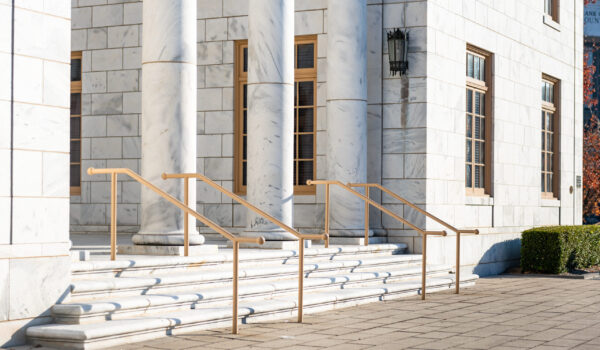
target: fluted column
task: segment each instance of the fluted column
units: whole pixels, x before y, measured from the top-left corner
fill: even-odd
[[[293,184],[294,62],[294,0],[249,0],[248,47],[248,148],[247,197],[250,202],[290,226],[292,225],[293,199]],[[248,211],[246,236],[262,235],[268,240],[295,240],[294,236],[278,228],[261,217]]]
[[[196,0],[143,0],[143,24],[144,36],[142,52],[142,148],[141,173],[144,178],[183,201],[183,180],[164,180],[160,177],[163,172],[174,173],[187,173],[196,171],[196,137],[197,51]],[[133,243],[155,245],[183,245],[183,235],[184,215],[182,211],[142,186],[141,197],[141,228],[139,233],[133,237]],[[192,219],[190,223],[190,244],[203,244],[204,238],[195,231],[196,221]],[[193,209],[196,202],[195,182],[190,181],[189,202]]]
[[[367,165],[367,46],[366,37],[367,31],[366,0],[328,0],[327,69],[327,153],[328,177],[346,183],[366,183]],[[351,237],[364,235],[364,202],[348,193],[337,188],[331,188],[331,222],[330,231],[332,236],[340,236]]]

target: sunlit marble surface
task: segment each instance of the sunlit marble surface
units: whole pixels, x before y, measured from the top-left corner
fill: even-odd
[[[328,178],[338,180],[344,183],[366,183],[367,165],[367,55],[366,0],[328,0],[328,7],[327,70],[327,156]],[[331,192],[331,235],[336,236],[364,236],[364,201],[338,188],[333,188]]]
[[[142,54],[142,148],[141,173],[146,179],[180,200],[184,200],[183,180],[178,179],[164,180],[160,177],[163,172],[172,173],[196,173],[196,113],[197,105],[196,4],[195,0],[166,1],[162,0],[145,0],[143,8],[144,38]],[[184,212],[161,198],[149,189],[142,187],[141,196],[141,231],[131,239],[135,244],[176,245],[183,243]],[[190,244],[202,244],[205,238],[195,231],[196,221],[190,220]],[[190,180],[189,202],[193,208],[196,201],[195,182]]]
[[[293,193],[293,144],[294,52],[294,0],[273,1],[269,0],[250,0],[248,26],[249,42],[248,91],[248,149],[247,198],[252,203],[292,227]],[[261,217],[248,212],[247,219],[247,228],[243,235],[250,236],[262,235],[268,240],[293,240],[294,236],[280,229]]]

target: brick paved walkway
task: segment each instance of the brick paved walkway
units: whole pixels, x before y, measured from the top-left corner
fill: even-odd
[[[297,324],[291,320],[260,324],[242,325],[240,335],[232,336],[227,329],[198,332],[118,347],[118,349],[287,349],[398,349],[600,349],[600,281],[547,278],[502,276],[493,278],[480,279],[475,288],[465,289],[460,296],[448,293],[439,293],[428,296],[429,300],[422,302],[415,297],[386,302],[374,303],[361,306],[305,316],[305,324]]]

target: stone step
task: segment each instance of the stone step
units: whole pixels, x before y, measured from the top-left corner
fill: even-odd
[[[208,285],[195,288],[194,292],[180,293],[147,294],[131,297],[113,298],[82,303],[57,304],[51,309],[56,322],[74,324],[98,322],[161,312],[193,308],[209,304],[213,306],[219,303],[230,303],[232,295],[231,283],[214,286]],[[369,271],[353,272],[342,274],[331,275],[331,271],[316,273],[304,281],[305,291],[316,290],[340,289],[360,285],[381,285],[420,278],[421,274],[421,266],[408,266],[400,268],[387,265],[385,270],[380,267],[371,267]],[[298,281],[295,276],[273,279],[269,281],[262,279],[241,283],[239,287],[239,296],[241,300],[260,299],[279,297],[289,294],[297,294]],[[427,272],[429,277],[447,276],[452,267],[441,265],[436,266],[428,266]]]
[[[60,325],[56,324],[29,327],[26,332],[30,342],[37,346],[47,346],[65,349],[96,349],[162,337],[168,335],[184,333],[205,329],[231,326],[231,306],[213,308],[199,308],[192,310],[167,313],[152,316],[110,321],[97,324]],[[304,310],[306,314],[366,303],[420,294],[420,281],[408,281],[399,283],[388,284],[378,287],[353,287],[325,292],[305,292]],[[239,314],[243,323],[248,323],[292,317],[297,311],[296,298],[290,297],[240,303]],[[432,278],[427,280],[428,293],[451,289],[454,284],[453,274],[443,278]],[[461,280],[461,285],[466,287],[474,284],[478,276],[465,274]]]
[[[217,254],[212,254],[204,256],[189,257],[161,256],[152,257],[148,256],[118,256],[116,261],[102,260],[82,261],[73,263],[71,270],[73,279],[94,279],[108,277],[119,277],[168,273],[175,271],[191,271],[232,262],[233,259],[231,249],[223,249]],[[391,255],[403,253],[407,249],[407,244],[374,244],[367,246],[331,246],[327,249],[320,245],[305,249],[305,261],[334,260],[350,256],[360,256]],[[298,250],[276,250],[240,249],[240,267],[247,262],[266,265],[281,264],[298,260]]]
[[[102,278],[91,280],[86,279],[73,281],[71,285],[71,292],[67,301],[74,302],[97,299],[159,293],[172,293],[188,291],[194,291],[207,286],[217,286],[231,283],[233,271],[230,263],[212,267],[208,270],[174,273],[162,275],[108,278]],[[421,255],[400,254],[402,255],[378,256],[366,256],[362,259],[343,260],[339,259],[304,264],[305,276],[311,276],[321,272],[336,273],[358,272],[370,268],[389,266],[397,267],[419,264],[421,260]],[[291,262],[282,265],[266,266],[256,265],[245,266],[240,263],[239,274],[240,281],[261,279],[265,281],[287,277],[296,277],[298,272],[298,266]]]

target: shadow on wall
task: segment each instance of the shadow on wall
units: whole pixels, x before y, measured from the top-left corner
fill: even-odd
[[[26,335],[26,331],[29,327],[51,323],[53,322],[52,307],[50,307],[42,312],[42,313],[25,324],[19,328],[15,329],[11,337],[8,341],[3,344],[0,344],[0,349],[13,349],[17,346],[23,346],[27,342]],[[59,304],[66,300],[70,293],[71,293],[72,287],[69,285],[57,299],[55,304]],[[43,285],[39,287],[43,288]]]
[[[473,270],[474,273],[482,277],[484,276],[495,275],[502,273],[508,268],[518,266],[520,265],[520,255],[521,239],[517,238],[493,244],[483,255]]]

